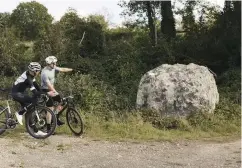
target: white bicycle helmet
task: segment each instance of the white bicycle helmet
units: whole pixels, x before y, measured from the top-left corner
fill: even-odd
[[[45,60],[47,64],[49,64],[56,63],[57,62],[57,58],[54,56],[48,56]]]
[[[37,62],[32,62],[28,65],[28,69],[33,72],[40,71],[41,71],[41,65]]]

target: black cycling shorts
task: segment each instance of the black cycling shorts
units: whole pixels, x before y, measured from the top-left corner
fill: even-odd
[[[32,96],[32,97],[27,94],[28,93],[16,92],[12,92],[11,94],[13,99],[21,104],[22,107],[25,107],[32,103],[33,104],[37,103],[37,98],[36,96]]]
[[[55,95],[57,96],[51,97],[49,95],[49,99],[46,103],[46,106],[49,107],[50,107],[54,106],[54,102],[56,102],[61,103],[61,99],[60,95]],[[49,92],[49,90],[45,89],[41,90],[44,92]]]

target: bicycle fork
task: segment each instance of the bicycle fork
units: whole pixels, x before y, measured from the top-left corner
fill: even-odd
[[[37,124],[38,126],[43,127],[45,124],[46,123],[45,120],[41,119],[39,115],[38,111],[35,107],[34,112],[34,113],[37,119],[38,120],[34,122],[33,121],[32,126]]]
[[[36,109],[35,111],[35,114],[38,120],[39,123],[40,119],[40,118],[38,113]]]

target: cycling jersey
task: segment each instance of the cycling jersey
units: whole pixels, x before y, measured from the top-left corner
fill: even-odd
[[[50,82],[54,87],[55,79],[55,75],[59,72],[59,68],[57,67],[56,67],[53,69],[49,67],[46,67],[42,69],[41,76],[41,88],[44,89],[48,89],[47,81],[48,82]]]
[[[36,103],[37,101],[37,97],[36,97],[40,92],[40,88],[38,84],[36,83],[35,78],[28,72],[30,71],[25,71],[21,76],[17,78],[17,79],[14,83],[12,89],[12,96],[14,100],[18,101],[21,105],[23,107],[24,107],[32,103]],[[33,97],[28,95],[24,93],[27,88],[31,88],[30,89],[34,94],[34,96]]]
[[[26,92],[24,91],[28,88],[30,88],[30,89],[33,93],[37,90],[38,92],[40,89],[39,85],[37,84],[35,78],[27,71],[25,71],[21,76],[17,78],[17,79],[14,83],[13,87],[12,88],[12,92],[16,93],[17,92]]]
[[[43,68],[41,74],[41,87],[42,91],[47,92],[51,91],[48,88],[47,82],[49,82],[54,86],[55,81],[55,77],[56,75],[59,71],[59,67],[57,67],[53,68],[53,69],[47,66],[48,67]],[[51,98],[46,102],[46,106],[48,107],[52,107],[54,105],[54,101],[56,101],[60,103],[61,102],[61,98],[60,95],[57,95]]]

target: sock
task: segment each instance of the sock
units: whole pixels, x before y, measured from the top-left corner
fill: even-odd
[[[19,115],[23,115],[26,111],[26,110],[25,106],[23,109],[18,112]]]
[[[51,124],[47,124],[47,130],[48,132],[51,128]]]
[[[32,127],[35,133],[39,131],[38,130],[36,126],[35,125],[33,126]]]
[[[60,115],[59,113],[57,114],[56,115],[57,120],[61,120],[59,119]]]

